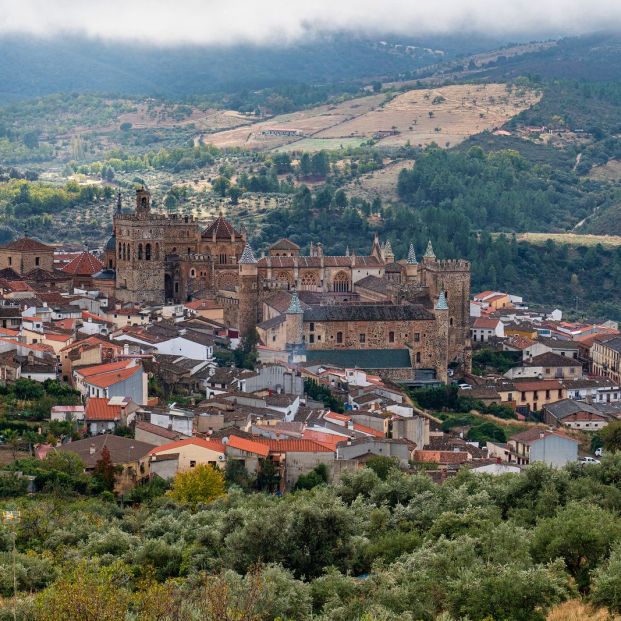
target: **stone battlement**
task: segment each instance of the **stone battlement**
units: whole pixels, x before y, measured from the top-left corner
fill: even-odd
[[[469,261],[462,259],[446,259],[444,260],[438,260],[433,264],[425,265],[426,269],[433,271],[469,271],[471,268],[471,264]]]

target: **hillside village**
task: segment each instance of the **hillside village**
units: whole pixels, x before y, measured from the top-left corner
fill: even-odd
[[[89,473],[106,457],[118,468],[113,490],[120,495],[157,477],[167,481],[202,464],[238,472],[280,494],[317,472],[333,484],[374,457],[389,458],[406,471],[422,471],[439,482],[463,469],[494,474],[517,471],[538,460],[557,468],[578,460],[595,461],[593,435],[621,416],[621,337],[616,323],[590,324],[564,321],[561,309],[529,309],[522,298],[498,291],[486,291],[469,296],[468,262],[442,262],[435,257],[431,240],[419,264],[413,246],[405,259],[396,259],[389,244],[375,239],[370,256],[323,257],[320,243],[304,258],[298,246],[283,238],[272,246],[268,257],[257,260],[243,235],[220,217],[201,234],[207,249],[185,256],[168,255],[159,274],[151,275],[160,253],[158,241],[144,247],[124,228],[129,221],[136,231],[162,223],[161,217],[144,208],[145,191],[138,190],[136,215],[115,215],[115,237],[102,251],[69,252],[25,237],[0,248],[0,378],[7,387],[37,382],[45,386],[64,386],[73,396],[70,404],[54,403],[46,414],[28,422],[38,433],[37,442],[11,430],[11,422],[28,420],[29,412],[6,417],[3,464],[28,444],[33,454],[43,460],[51,453],[76,453]],[[172,295],[149,303],[150,289],[158,292],[158,277]],[[172,240],[153,236],[153,228],[143,235],[172,244],[189,229],[187,220]],[[476,435],[486,420],[493,428],[491,435]],[[187,266],[208,284],[198,288]],[[183,298],[178,284],[167,282],[170,270],[180,280]],[[459,425],[459,412],[471,418]]]

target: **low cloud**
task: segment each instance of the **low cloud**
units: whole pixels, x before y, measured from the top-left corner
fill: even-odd
[[[23,33],[44,36],[75,34],[111,40],[168,45],[184,44],[287,43],[321,32],[346,31],[365,34],[389,33],[409,36],[476,32],[497,36],[521,35],[574,34],[615,29],[621,27],[621,2],[616,0],[450,0],[108,0],[0,0],[0,33],[11,34]]]

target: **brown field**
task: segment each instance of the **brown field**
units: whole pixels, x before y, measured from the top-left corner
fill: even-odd
[[[400,160],[389,163],[383,168],[358,178],[351,182],[344,188],[347,193],[353,196],[358,196],[367,200],[372,201],[376,196],[385,201],[397,200],[397,183],[399,174],[402,169],[411,169],[414,165],[414,160]]]
[[[621,161],[613,159],[611,159],[604,165],[594,166],[589,173],[588,177],[598,180],[605,181],[617,181],[621,180]]]
[[[313,150],[318,142],[328,148],[339,149],[344,142],[372,140],[378,131],[395,132],[395,134],[377,139],[379,145],[400,146],[409,143],[413,145],[426,145],[434,142],[442,146],[452,146],[477,133],[499,127],[515,115],[537,102],[541,96],[531,91],[508,91],[505,84],[470,85],[466,84],[419,90],[411,90],[391,98],[383,94],[370,95],[334,105],[325,105],[307,110],[280,116],[247,126],[212,134],[203,139],[219,147],[239,147],[260,150],[273,150],[287,145],[287,150],[295,150],[298,143],[300,150]],[[266,136],[261,133],[269,128],[294,129],[300,131],[300,137]]]
[[[584,234],[566,233],[521,233],[516,236],[519,241],[526,241],[532,244],[540,245],[549,239],[553,240],[554,242],[559,243],[577,246],[591,246],[599,244],[605,246],[614,247],[621,246],[621,236]]]

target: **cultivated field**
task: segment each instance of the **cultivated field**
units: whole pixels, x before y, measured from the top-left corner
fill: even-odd
[[[593,246],[599,244],[605,246],[614,247],[621,246],[621,236],[584,234],[564,233],[530,233],[525,233],[517,234],[518,241],[526,241],[532,244],[539,245],[543,244],[550,239],[557,243],[578,246]]]
[[[466,84],[427,89],[411,90],[394,96],[379,94],[359,98],[331,106],[326,105],[286,115],[282,115],[250,125],[205,136],[204,140],[218,147],[239,147],[258,150],[286,149],[290,151],[345,148],[370,140],[384,146],[425,145],[435,142],[441,146],[453,146],[474,134],[498,128],[515,115],[537,102],[541,95],[532,91],[508,89],[505,84]],[[282,135],[284,130],[294,132],[296,135]]]
[[[615,182],[621,180],[621,161],[613,159],[610,159],[605,165],[595,166],[592,168],[588,175],[591,178],[603,181],[611,181]]]

